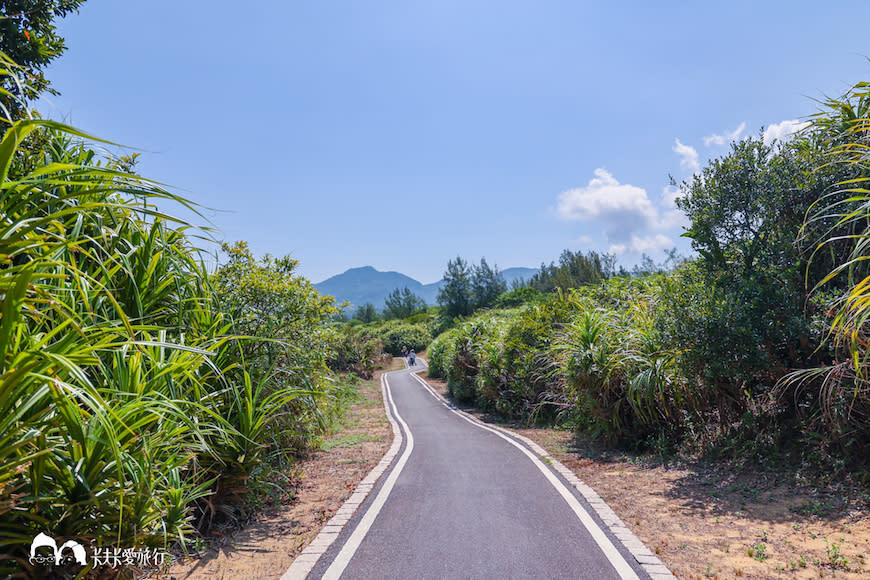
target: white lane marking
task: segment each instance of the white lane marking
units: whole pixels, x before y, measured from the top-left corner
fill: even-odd
[[[522,452],[534,463],[567,503],[596,542],[622,579],[627,580],[639,580],[638,576],[576,498],[541,460],[525,447],[510,437],[492,428],[477,422],[463,413],[446,405],[445,406],[451,411],[474,426],[493,433],[511,444]],[[443,400],[424,380],[415,374],[412,375],[439,400]]]
[[[353,493],[321,530],[317,537],[295,558],[290,567],[282,576],[280,580],[305,580],[310,572],[316,565],[322,556],[337,538],[339,533],[347,524],[358,508],[367,497],[380,477],[393,462],[403,443],[404,439],[399,425],[394,418],[389,403],[385,373],[380,378],[384,411],[392,430],[393,440],[388,450],[378,463],[355,488]]]
[[[394,416],[402,425],[407,435],[407,445],[396,465],[387,478],[378,494],[336,557],[323,576],[323,580],[337,580],[342,574],[378,515],[392,490],[414,447],[414,438],[407,424],[400,415],[394,402],[386,375],[383,375],[386,386],[386,392]]]

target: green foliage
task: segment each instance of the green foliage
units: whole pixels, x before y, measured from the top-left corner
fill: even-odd
[[[0,82],[1,88],[14,94],[17,98],[0,95],[0,102],[15,118],[23,116],[26,111],[22,102],[35,100],[41,92],[47,91],[56,94],[50,87],[50,82],[43,76],[43,70],[65,50],[64,39],[58,35],[54,20],[77,10],[84,0],[1,0],[0,8],[0,51],[22,68],[17,81],[11,76],[4,76]],[[26,78],[26,82],[22,82],[22,78]]]
[[[338,330],[338,338],[334,343],[327,362],[329,368],[335,371],[351,372],[364,379],[371,379],[376,368],[385,364],[383,341],[379,338],[373,336],[369,330],[349,326],[345,326]]]
[[[507,285],[497,268],[490,267],[484,258],[482,258],[480,264],[471,268],[471,291],[473,308],[476,310],[492,306],[499,296],[507,290]]]
[[[439,379],[447,379],[450,370],[452,366],[455,355],[455,346],[457,343],[457,336],[460,331],[458,328],[452,328],[438,335],[431,343],[428,348],[428,372],[429,376]]]
[[[362,323],[366,324],[380,320],[380,318],[374,305],[370,303],[366,303],[357,308],[354,314],[354,320],[358,320]]]
[[[806,302],[806,287],[819,279],[824,260],[835,259],[836,253],[812,265],[807,262],[812,248],[807,237],[799,237],[805,215],[815,201],[824,195],[843,172],[842,168],[821,168],[828,142],[825,134],[811,132],[782,144],[769,144],[760,139],[747,139],[734,143],[729,154],[713,161],[689,183],[683,183],[678,205],[692,221],[687,234],[701,259],[678,270],[665,286],[662,313],[657,324],[666,345],[677,352],[682,375],[697,378],[706,400],[722,420],[732,420],[745,412],[753,396],[769,392],[789,368],[805,366],[825,357],[825,350],[816,350],[823,337],[815,331],[813,303]]]
[[[870,445],[870,393],[868,375],[868,356],[870,308],[870,271],[867,260],[870,255],[870,192],[867,188],[870,171],[870,148],[867,143],[870,129],[870,84],[860,83],[842,98],[829,100],[813,122],[814,130],[827,136],[832,144],[827,164],[821,169],[839,176],[835,187],[813,205],[803,226],[803,238],[818,244],[807,271],[822,269],[826,276],[810,278],[816,292],[824,291],[835,296],[829,321],[831,358],[818,366],[793,372],[780,384],[782,397],[808,401],[804,411],[809,428],[821,435],[819,439],[849,456],[865,461]]]
[[[515,418],[568,422],[614,443],[641,441],[654,433],[677,439],[687,397],[686,382],[677,375],[673,354],[662,349],[654,323],[661,277],[644,279],[618,278],[567,296],[558,293],[544,302],[526,304],[518,309],[480,313],[437,338],[429,348],[430,375],[446,379],[452,397]]]
[[[473,310],[473,303],[471,279],[471,272],[467,263],[458,255],[455,260],[449,260],[443,278],[444,284],[439,290],[437,298],[438,303],[443,309],[447,317],[452,319],[458,316],[468,316]]]
[[[494,302],[493,306],[497,308],[513,308],[528,303],[542,302],[547,299],[547,295],[537,289],[527,286],[523,286],[501,294]]]
[[[385,319],[404,319],[409,317],[421,310],[426,308],[426,304],[424,300],[412,292],[406,286],[402,290],[396,289],[388,295],[385,300],[384,315]]]
[[[610,442],[636,445],[654,436],[678,439],[682,428],[681,424],[697,407],[686,381],[677,372],[674,353],[664,349],[656,328],[657,304],[661,301],[659,287],[664,278],[660,277],[654,280],[614,279],[603,285],[607,301],[593,302],[587,299],[578,301],[579,311],[565,327],[555,348],[561,352],[567,386],[563,400],[569,405],[577,425]]]
[[[543,292],[551,292],[557,289],[564,291],[588,285],[592,285],[604,280],[612,275],[615,263],[615,256],[590,252],[584,255],[581,251],[575,252],[566,249],[561,255],[558,262],[547,265],[542,263],[539,271],[528,282],[528,286]]]
[[[259,372],[267,373],[274,368],[291,369],[295,368],[306,369],[308,378],[318,383],[325,370],[325,356],[334,337],[326,325],[336,313],[332,298],[320,296],[309,281],[294,274],[298,263],[289,257],[275,258],[268,255],[259,260],[254,257],[244,241],[231,245],[225,244],[221,247],[228,260],[218,268],[213,277],[214,296],[220,310],[228,316],[237,336],[264,337],[270,340],[241,341],[242,356],[249,366]]]
[[[383,347],[386,352],[396,356],[400,355],[403,346],[409,349],[413,349],[418,353],[426,349],[431,339],[431,334],[425,326],[418,324],[411,324],[403,322],[395,321],[383,325],[379,330],[377,336],[383,343]]]
[[[641,446],[648,443],[668,447],[695,436],[699,443],[720,437],[724,446],[760,447],[762,441],[817,440],[813,445],[861,463],[870,447],[869,321],[870,317],[870,209],[870,145],[870,85],[862,83],[843,99],[829,101],[810,127],[787,142],[767,143],[760,138],[737,141],[727,155],[713,161],[681,189],[678,204],[692,222],[686,233],[700,257],[670,270],[681,259],[672,251],[663,265],[646,258],[641,266],[613,277],[612,257],[564,251],[558,264],[544,265],[526,288],[501,295],[493,304],[514,309],[487,312],[448,321],[457,325],[436,338],[429,350],[430,375],[447,379],[452,397],[510,416],[562,420],[614,444]],[[469,268],[459,259],[450,264],[459,280]],[[560,291],[550,300],[541,301],[540,292]]]
[[[460,256],[455,259],[448,261],[448,266],[443,278],[444,284],[439,290],[437,301],[443,310],[444,316],[449,320],[462,316],[467,316],[480,309],[492,306],[500,295],[507,290],[507,285],[497,268],[490,267],[483,257],[478,265],[469,265]]]

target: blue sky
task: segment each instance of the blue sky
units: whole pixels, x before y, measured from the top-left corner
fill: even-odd
[[[688,250],[667,178],[687,179],[705,160],[726,153],[729,140],[761,132],[782,135],[818,108],[813,99],[839,95],[854,83],[870,79],[870,43],[853,25],[870,19],[867,0],[735,2],[431,1],[262,1],[249,3],[191,0],[90,0],[59,25],[69,49],[46,73],[62,94],[38,105],[43,115],[67,121],[96,135],[141,149],[140,173],[172,185],[203,206],[224,240],[246,239],[257,253],[290,254],[300,261],[300,272],[315,282],[358,265],[400,271],[426,283],[439,280],[448,260],[458,254],[475,261],[483,257],[501,267],[534,266],[556,259],[563,249],[615,251],[621,264],[631,266],[643,251],[659,259],[665,246]]]

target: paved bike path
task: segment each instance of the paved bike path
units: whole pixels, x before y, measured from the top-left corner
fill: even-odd
[[[400,578],[601,578],[650,578],[629,553],[592,514],[599,526],[597,542],[559,491],[542,473],[543,463],[536,463],[497,433],[478,427],[449,409],[406,370],[387,374],[387,386],[402,424],[405,442],[390,470],[401,469],[379,511],[370,509],[389,478],[389,469],[329,549],[320,558],[308,578],[337,577],[344,579]],[[360,541],[361,531],[353,533],[365,516],[371,525]],[[593,513],[577,491],[565,486],[588,513]],[[610,544],[609,557],[600,546],[605,535],[604,545]],[[345,547],[349,540],[355,551]]]

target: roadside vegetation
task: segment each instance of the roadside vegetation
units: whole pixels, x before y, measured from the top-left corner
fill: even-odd
[[[784,142],[744,139],[680,187],[679,207],[687,216],[695,258],[686,261],[672,252],[662,265],[649,260],[627,272],[608,255],[567,251],[533,277],[509,289],[494,266],[449,260],[437,306],[429,306],[407,289],[396,289],[381,306],[362,304],[348,321],[329,297],[319,295],[290,258],[256,257],[243,241],[218,246],[191,224],[171,216],[170,207],[196,209],[193,203],[137,173],[135,156],[109,156],[104,142],[76,128],[39,118],[29,107],[35,97],[51,89],[41,70],[64,50],[51,20],[75,10],[83,1],[26,2],[28,9],[0,19],[0,48],[19,63],[0,53],[0,575],[26,572],[29,544],[39,532],[115,547],[180,547],[243,520],[296,459],[321,443],[354,395],[343,374],[367,378],[405,347],[428,352],[431,376],[443,378],[454,399],[512,419],[561,426],[619,448],[669,454],[702,452],[807,462],[836,474],[848,470],[866,482],[870,440],[870,274],[867,261],[870,244],[870,86],[860,83],[840,99],[828,101],[803,132]],[[218,264],[205,266],[212,252]]]
[[[245,519],[269,485],[280,482],[290,463],[322,440],[353,393],[326,365],[337,358],[343,343],[330,322],[337,311],[331,298],[320,296],[308,281],[295,274],[296,262],[288,258],[255,258],[244,243],[223,246],[217,266],[206,267],[205,258],[217,248],[201,231],[167,213],[172,206],[196,209],[192,203],[135,172],[135,157],[113,157],[103,152],[105,143],[69,126],[39,119],[28,110],[27,91],[0,89],[6,102],[15,101],[17,106],[3,108],[0,148],[0,575],[37,574],[28,563],[30,543],[39,532],[113,549],[184,546]],[[3,55],[2,78],[25,79],[28,73]]]
[[[681,184],[678,205],[691,221],[686,233],[698,256],[684,261],[672,252],[665,263],[616,272],[610,256],[567,252],[523,286],[501,296],[492,307],[458,319],[429,346],[430,376],[446,379],[452,397],[506,417],[567,426],[610,445],[638,450],[728,453],[774,458],[786,455],[835,471],[844,468],[865,473],[870,441],[870,397],[867,356],[868,282],[867,273],[868,216],[868,88],[862,83],[840,99],[828,102],[807,128],[787,141],[768,143],[758,136],[733,143],[729,153],[712,161],[692,179]]]

